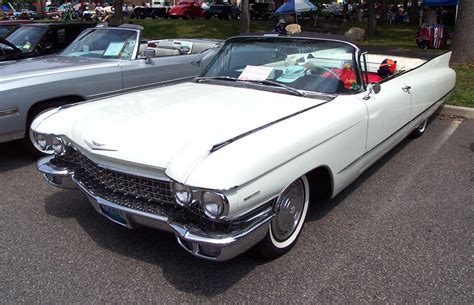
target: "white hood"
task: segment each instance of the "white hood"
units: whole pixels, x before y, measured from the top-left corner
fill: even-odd
[[[278,94],[258,90],[206,84],[187,83],[167,87],[137,92],[86,103],[60,111],[52,115],[39,124],[34,124],[34,129],[39,132],[65,135],[89,154],[114,162],[134,164],[143,167],[159,168],[166,169],[171,163],[174,167],[173,172],[182,172],[182,179],[202,160],[207,156],[214,145],[324,101],[298,97],[285,94]],[[85,142],[102,144],[106,150],[94,150]]]

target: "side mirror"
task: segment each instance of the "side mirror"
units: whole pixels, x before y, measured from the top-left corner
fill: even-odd
[[[148,64],[152,64],[152,62],[151,58],[154,57],[155,57],[155,50],[152,48],[148,48],[144,50],[145,63],[146,62]]]
[[[367,85],[367,92],[363,99],[366,100],[370,99],[372,93],[373,94],[378,94],[381,90],[381,85],[378,83],[369,83],[371,84]]]
[[[191,53],[191,49],[188,47],[183,47],[178,51],[180,51],[180,55],[184,55],[189,54]]]
[[[375,94],[378,94],[381,90],[381,85],[378,83],[375,83],[371,84],[368,86],[372,85],[372,89]]]

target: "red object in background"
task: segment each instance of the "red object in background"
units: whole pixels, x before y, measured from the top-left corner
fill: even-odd
[[[201,8],[201,4],[198,2],[181,2],[177,5],[172,7],[168,12],[168,16],[172,18],[199,18],[203,17],[203,12],[205,11]]]
[[[351,69],[344,69],[335,68],[331,69],[339,78],[344,84],[345,89],[353,89],[353,84],[358,82],[357,81],[355,71]],[[368,72],[368,79],[369,83],[376,83],[382,80],[380,76],[375,73]],[[322,76],[324,77],[335,78],[334,74],[330,72],[325,72]],[[364,85],[366,82],[365,77],[364,79]]]

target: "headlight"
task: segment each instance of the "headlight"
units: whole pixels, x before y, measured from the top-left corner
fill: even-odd
[[[34,132],[34,131],[30,129],[30,138],[35,148],[41,152],[47,154],[52,154],[53,152],[51,146],[51,135]]]
[[[223,217],[227,214],[228,210],[228,202],[225,196],[221,194],[210,191],[202,191],[200,203],[203,210],[205,214],[209,217],[213,219],[218,219]]]
[[[184,207],[185,207],[189,206],[192,202],[192,190],[190,187],[175,181],[171,181],[171,191],[173,192],[176,202],[180,205]]]
[[[64,141],[59,137],[55,136],[52,136],[51,141],[51,147],[56,155],[62,155],[65,153],[66,149]]]
[[[39,147],[40,148],[43,150],[46,150],[48,145],[47,140],[47,139],[46,135],[38,133],[35,133],[35,139],[34,139]]]

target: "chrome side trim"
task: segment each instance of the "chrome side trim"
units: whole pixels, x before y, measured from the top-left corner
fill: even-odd
[[[0,111],[0,119],[1,117],[10,116],[19,115],[19,108],[17,107],[13,108]]]
[[[214,144],[210,151],[212,153],[234,142],[235,141],[245,137],[254,133],[261,130],[276,124],[280,122],[298,115],[318,107],[326,104],[333,100],[332,98],[331,100],[317,104],[312,106],[296,112],[289,115],[268,123],[256,128],[236,136],[220,143]]]

